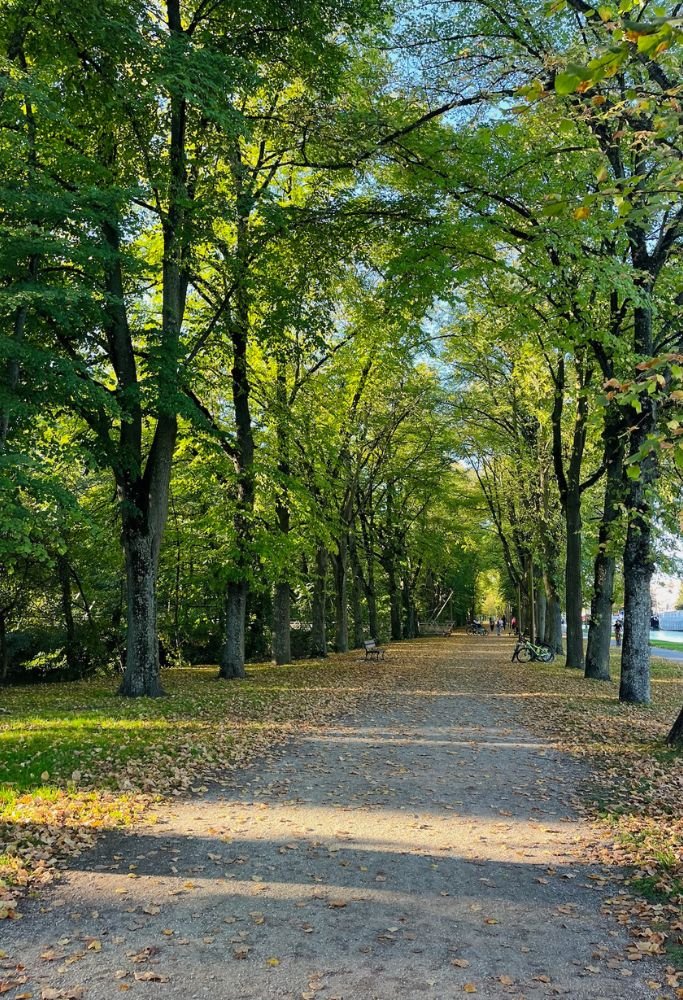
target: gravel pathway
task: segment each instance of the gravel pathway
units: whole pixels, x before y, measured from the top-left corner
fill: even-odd
[[[662,978],[661,965],[625,961],[626,932],[600,911],[604,898],[619,891],[597,867],[582,862],[583,823],[571,805],[581,766],[506,720],[502,701],[457,690],[457,641],[453,642],[451,690],[408,689],[316,733],[307,733],[201,797],[172,804],[152,823],[134,833],[105,836],[95,850],[73,861],[63,881],[25,909],[25,919],[1,928],[1,948],[25,967],[26,982],[7,996],[110,1000],[128,991],[135,997],[326,1000],[458,997],[469,993],[488,998],[656,998],[673,996],[646,983]]]

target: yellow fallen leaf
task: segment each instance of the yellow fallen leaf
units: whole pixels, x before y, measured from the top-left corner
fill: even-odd
[[[280,959],[276,957],[271,957],[266,960],[266,964],[269,966],[274,967],[279,965],[280,963]]]
[[[92,950],[99,953],[102,949],[102,942],[98,939],[94,939],[89,942],[87,946],[88,950]]]
[[[507,975],[502,975],[498,977],[500,984],[508,986],[513,985],[513,978]]]
[[[467,968],[470,964],[468,960],[464,959],[457,958],[451,960],[451,965],[460,968]]]
[[[463,992],[467,993],[472,994],[477,992],[476,986],[472,983],[466,983],[463,987]]]

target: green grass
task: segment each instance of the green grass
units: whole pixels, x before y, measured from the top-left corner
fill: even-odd
[[[650,640],[650,646],[670,650],[680,651],[683,652],[683,642],[671,641],[657,639],[655,640]]]
[[[7,915],[7,903],[3,901],[3,885],[26,884],[39,872],[47,834],[56,828],[65,836],[87,835],[85,830],[131,823],[147,807],[151,797],[189,789],[211,773],[219,773],[269,747],[282,734],[325,719],[332,712],[349,709],[360,693],[366,672],[353,654],[324,661],[304,661],[285,667],[251,666],[246,681],[219,682],[216,667],[175,669],[162,675],[166,695],[158,699],[125,699],[116,694],[116,678],[99,677],[77,682],[8,688],[2,691],[2,703],[7,713],[0,714],[0,918]],[[49,834],[50,852],[58,854],[70,849]]]

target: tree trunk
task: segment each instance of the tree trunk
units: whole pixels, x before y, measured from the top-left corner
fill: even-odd
[[[635,703],[650,703],[650,657],[649,640],[651,609],[650,585],[654,569],[651,540],[651,513],[648,491],[657,474],[657,463],[653,454],[649,453],[639,464],[639,474],[635,479],[628,478],[625,501],[629,518],[624,554],[624,631],[621,664],[620,701]],[[638,456],[649,435],[655,431],[657,422],[655,403],[646,391],[640,393],[640,413],[634,414],[634,422],[637,429],[630,437],[629,452],[632,457]],[[634,309],[634,347],[638,353],[651,356],[653,347],[651,306],[649,305]]]
[[[558,654],[562,654],[563,650],[561,613],[561,605],[555,577],[547,570],[544,574],[544,582],[547,604],[545,622],[545,629],[543,637],[545,643]]]
[[[683,707],[677,719],[669,733],[667,739],[667,744],[674,746],[683,746]]]
[[[610,650],[611,640],[614,584],[616,561],[612,548],[614,531],[620,515],[620,503],[622,495],[623,451],[620,436],[622,429],[621,414],[609,416],[605,423],[604,436],[604,460],[606,468],[606,478],[603,511],[598,534],[598,550],[594,565],[594,578],[586,656],[585,677],[594,679],[610,681]]]
[[[59,554],[57,558],[57,569],[60,587],[61,601],[66,634],[65,653],[68,669],[71,676],[75,677],[80,673],[76,647],[75,629],[73,617],[73,608],[71,584],[71,576],[69,564],[65,555]]]
[[[0,682],[4,683],[7,679],[9,671],[9,661],[7,645],[6,620],[5,611],[0,608]]]
[[[650,657],[649,640],[651,609],[650,586],[654,568],[651,553],[649,519],[637,513],[630,519],[624,553],[624,626],[619,699],[624,702],[637,703],[650,703]]]
[[[290,517],[288,487],[288,480],[290,473],[288,419],[287,371],[285,362],[278,358],[277,369],[276,398],[277,404],[277,425],[278,471],[280,478],[279,489],[276,505],[277,530],[282,544],[286,552],[290,529]],[[277,664],[291,663],[291,589],[288,575],[285,570],[275,585],[273,599],[273,624],[272,651],[273,661]]]
[[[403,634],[404,638],[411,639],[417,637],[417,617],[413,599],[411,582],[407,572],[403,575],[402,588],[402,595],[404,618]]]
[[[353,623],[353,648],[357,649],[362,648],[364,635],[363,622],[362,583],[355,568],[355,560],[351,559],[351,600]]]
[[[567,636],[567,650],[566,665],[571,668],[583,669],[584,663],[582,611],[581,516],[581,501],[579,492],[572,490],[567,497],[565,516],[567,536],[566,543],[566,568],[565,577]]]
[[[348,564],[347,543],[345,537],[341,537],[338,541],[338,551],[332,558],[334,583],[335,587],[335,648],[337,653],[344,653],[348,651],[348,618],[347,577]]]
[[[127,590],[127,637],[125,673],[119,691],[123,695],[131,697],[157,697],[163,694],[160,677],[159,650],[157,632],[157,610],[156,587],[158,548],[154,543],[151,533],[139,531],[127,526],[124,521],[123,540],[126,564]]]
[[[219,678],[224,679],[244,678],[246,676],[245,665],[246,610],[248,591],[248,583],[243,580],[229,582],[226,589],[225,604],[226,623],[225,628],[225,641],[221,658]]]
[[[291,591],[289,583],[282,582],[275,585],[273,599],[273,624],[272,651],[273,661],[277,664],[286,664],[291,662],[291,632],[290,628],[291,614]]]
[[[387,572],[390,603],[391,637],[393,641],[401,640],[402,636],[401,609],[401,596],[396,577],[396,572],[392,564]]]
[[[327,564],[327,552],[323,545],[319,545],[316,550],[315,567],[311,611],[312,626],[311,645],[311,657],[322,658],[327,657],[326,622],[326,586]]]
[[[369,638],[379,639],[379,624],[377,606],[375,577],[374,530],[372,518],[368,519],[360,511],[360,520],[362,531],[363,545],[367,567],[367,578],[363,577],[360,568],[360,561],[358,571],[359,575],[364,582],[365,595],[368,615]]]
[[[547,598],[544,586],[537,584],[536,593],[536,633],[538,641],[543,641],[546,629],[547,605]]]
[[[592,679],[610,681],[610,655],[612,624],[613,596],[616,559],[605,550],[603,540],[605,533],[602,523],[599,530],[600,546],[595,560],[593,594],[591,602],[591,612],[586,651],[585,676]]]

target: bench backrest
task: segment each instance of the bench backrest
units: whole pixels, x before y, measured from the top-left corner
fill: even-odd
[[[370,650],[376,648],[376,641],[375,639],[371,639],[363,642],[364,647],[366,650]]]

